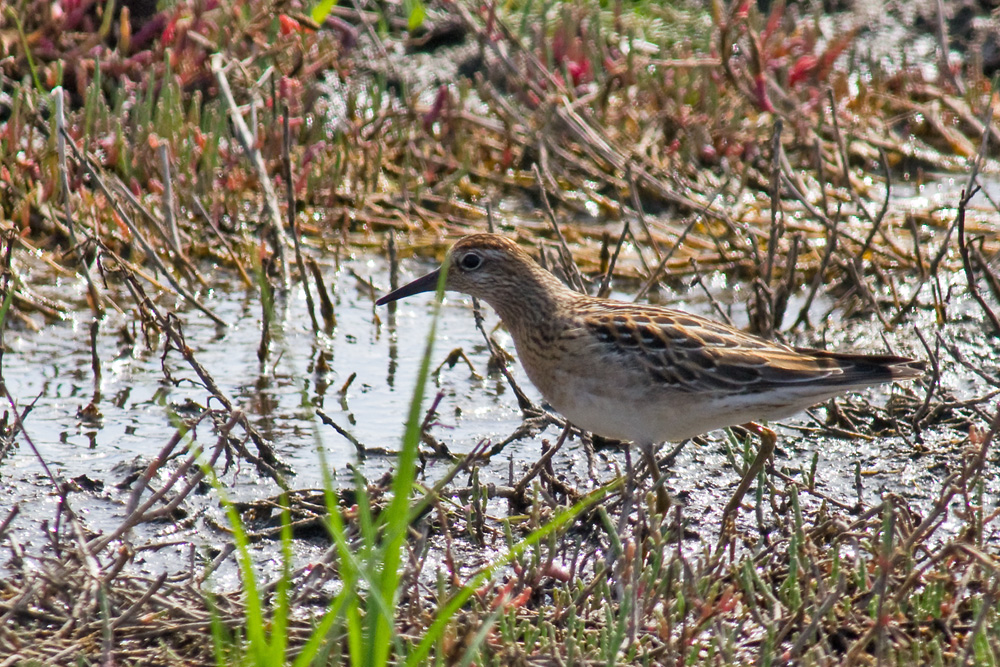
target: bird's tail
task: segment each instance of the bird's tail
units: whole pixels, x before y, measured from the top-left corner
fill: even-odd
[[[801,348],[796,351],[833,363],[840,368],[842,374],[838,379],[838,384],[849,385],[871,385],[884,382],[915,379],[923,375],[925,370],[925,361],[893,355],[872,355],[819,351],[812,349]]]

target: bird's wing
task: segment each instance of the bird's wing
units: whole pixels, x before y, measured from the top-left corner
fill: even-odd
[[[677,391],[737,394],[766,392],[795,386],[816,388],[861,387],[913,376],[892,368],[911,360],[899,357],[840,354],[777,344],[702,317],[666,308],[594,300],[584,311],[580,325],[597,347],[606,354],[616,354],[630,359],[663,385]]]

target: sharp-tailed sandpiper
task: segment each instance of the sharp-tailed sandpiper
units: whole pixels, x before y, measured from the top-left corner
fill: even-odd
[[[775,433],[751,422],[784,418],[841,393],[892,381],[916,378],[922,373],[922,363],[902,356],[841,353],[781,345],[702,317],[663,307],[597,298],[572,291],[513,242],[496,234],[473,234],[460,239],[447,254],[446,289],[468,294],[487,302],[499,315],[509,331],[527,375],[551,406],[576,426],[602,436],[635,442],[642,450],[656,479],[655,448],[664,441],[679,441],[723,427],[746,424],[761,437],[762,446],[723,513],[730,517],[774,450]],[[437,288],[440,268],[380,298],[378,305]]]

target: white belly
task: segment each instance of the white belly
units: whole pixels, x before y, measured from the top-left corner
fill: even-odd
[[[539,345],[525,345],[516,333],[514,339],[522,364],[531,380],[550,404],[573,424],[601,436],[640,443],[657,443],[681,440],[721,428],[757,420],[773,420],[788,417],[820,401],[843,392],[847,387],[789,385],[757,393],[729,393],[724,389],[711,393],[692,391],[658,382],[642,363],[625,355],[615,358],[602,357],[608,348],[587,345],[576,338],[565,336],[556,343],[556,348],[539,354]],[[521,330],[522,337],[529,335]]]
[[[771,420],[785,418],[840,392],[835,390],[818,395],[802,395],[800,388],[757,394],[726,394],[708,395],[651,387],[646,378],[629,377],[625,374],[615,377],[582,375],[550,368],[547,377],[531,378],[550,404],[574,425],[605,437],[642,443],[656,443],[682,440],[717,429],[758,420]]]

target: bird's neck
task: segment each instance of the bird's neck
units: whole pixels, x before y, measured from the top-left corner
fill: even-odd
[[[511,331],[525,327],[537,327],[554,324],[563,317],[568,304],[581,295],[567,287],[552,274],[540,267],[535,266],[526,271],[517,284],[511,283],[505,293],[497,292],[483,298],[498,314]]]

